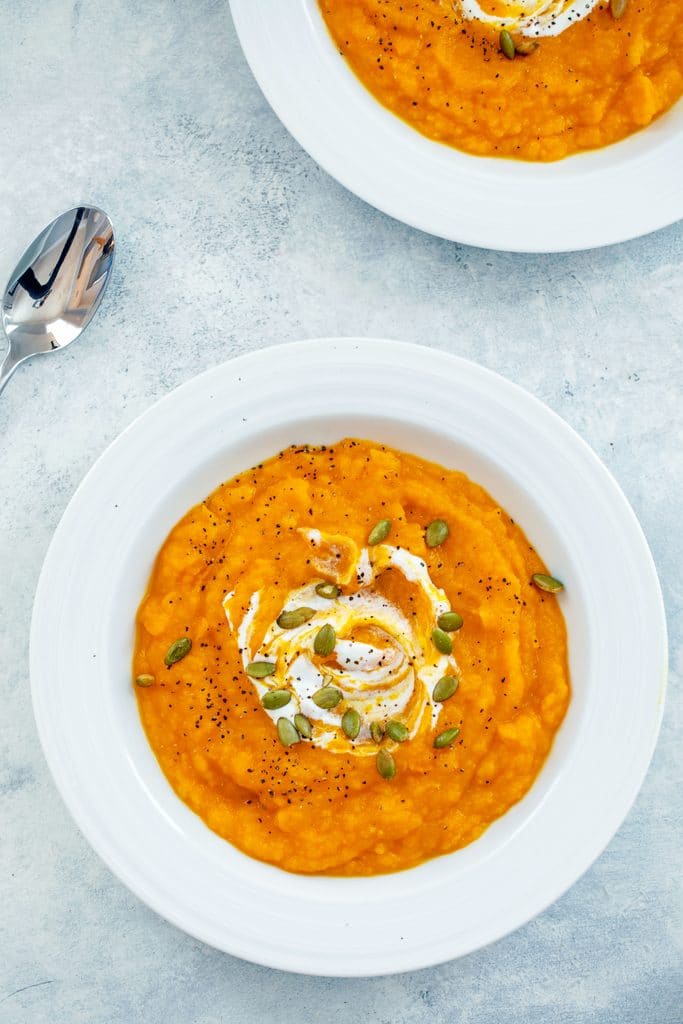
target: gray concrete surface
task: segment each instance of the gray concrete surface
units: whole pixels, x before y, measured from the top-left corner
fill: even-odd
[[[267,107],[240,53],[225,2],[17,0],[0,4],[0,277],[4,281],[24,245],[56,213],[82,199],[103,205],[115,220],[119,246],[114,281],[98,319],[80,343],[58,356],[21,367],[0,401],[2,500],[0,516],[0,795],[0,1021],[4,1024],[294,1024],[302,1021],[383,1024],[676,1024],[682,1019],[680,726],[683,614],[681,503],[683,472],[683,231],[680,225],[620,247],[571,256],[513,256],[466,248],[422,235],[370,209],[331,180],[299,148]],[[38,745],[29,700],[27,654],[32,597],[50,536],[79,481],[105,446],[152,401],[206,367],[274,342],[330,334],[364,334],[409,339],[475,359],[513,379],[550,404],[586,438],[616,475],[642,521],[661,575],[671,631],[671,684],[661,740],[638,802],[608,849],[586,876],[549,911],[510,937],[464,960],[406,976],[360,981],[314,979],[258,968],[206,948],[155,916],[110,875],[76,829],[56,793]]]

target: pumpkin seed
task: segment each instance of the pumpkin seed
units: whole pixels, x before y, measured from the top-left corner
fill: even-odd
[[[447,675],[438,680],[435,686],[432,694],[434,701],[441,703],[449,699],[456,691],[458,687],[458,680],[455,676]]]
[[[447,632],[454,632],[459,630],[463,625],[463,618],[456,612],[450,611],[440,615],[437,620],[437,624],[440,629]]]
[[[294,715],[294,724],[301,737],[308,739],[312,738],[313,728],[311,722],[305,715],[298,713]]]
[[[343,731],[348,738],[352,740],[356,738],[360,732],[361,720],[359,713],[356,709],[350,708],[343,715],[341,724]]]
[[[409,730],[404,724],[396,720],[390,720],[386,726],[386,733],[389,738],[400,743],[406,741],[409,736]]]
[[[367,541],[368,545],[373,546],[383,542],[387,537],[390,531],[391,525],[391,520],[387,519],[383,519],[378,521],[369,533]]]
[[[183,637],[174,641],[170,646],[165,657],[165,664],[169,667],[183,659],[190,652],[192,645],[192,641],[187,637]]]
[[[262,706],[267,710],[275,710],[283,707],[291,701],[291,693],[287,690],[279,689],[271,690],[264,694],[261,700]]]
[[[451,638],[447,632],[440,628],[435,628],[431,634],[433,643],[439,652],[446,655],[451,655],[453,648],[453,644]]]
[[[514,59],[515,55],[515,43],[510,33],[507,29],[503,29],[500,33],[499,41],[500,43],[500,49],[506,58],[510,60]]]
[[[373,721],[370,725],[370,732],[372,740],[377,744],[381,744],[384,734],[384,730],[381,724],[377,721]]]
[[[564,589],[564,584],[554,577],[540,573],[532,575],[532,582],[540,590],[551,593],[556,593]]]
[[[337,687],[326,685],[321,688],[313,694],[312,699],[315,704],[322,709],[330,710],[336,707],[344,697],[342,693]]]
[[[538,50],[540,45],[539,41],[535,39],[530,39],[526,38],[526,39],[515,40],[515,49],[517,54],[524,56],[530,55]]]
[[[449,535],[449,527],[445,521],[438,519],[431,522],[427,527],[425,533],[425,540],[428,547],[433,548],[439,546],[445,542]]]
[[[335,583],[323,582],[316,585],[315,590],[316,593],[323,598],[331,600],[336,598],[341,594],[341,589]]]
[[[376,758],[376,765],[379,775],[386,780],[392,780],[396,773],[396,767],[395,762],[390,752],[385,748],[381,748],[378,752]]]
[[[246,669],[248,675],[253,678],[264,678],[273,674],[276,670],[276,666],[274,663],[263,661],[249,663]]]
[[[277,722],[277,731],[281,744],[286,747],[299,742],[300,738],[299,734],[293,723],[285,717],[280,717]]]
[[[446,730],[439,734],[434,740],[433,746],[437,749],[442,749],[451,745],[459,734],[460,730],[457,726]]]
[[[314,642],[314,650],[316,654],[326,657],[330,655],[334,649],[336,641],[336,633],[333,627],[329,624],[324,624],[317,633]]]
[[[150,674],[141,674],[136,677],[135,682],[137,686],[145,688],[153,685],[155,681],[155,677]]]
[[[302,625],[314,616],[316,610],[306,607],[299,607],[299,608],[283,611],[276,620],[279,627],[285,630],[293,629]]]
[[[628,3],[628,0],[610,0],[610,8],[613,19],[618,19],[622,18],[626,11]]]

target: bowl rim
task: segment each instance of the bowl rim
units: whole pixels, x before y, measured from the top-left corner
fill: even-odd
[[[268,0],[230,0],[232,17],[245,58],[268,103],[293,137],[326,172],[364,201],[392,217],[429,234],[465,244],[502,251],[532,253],[579,251],[625,242],[672,224],[683,218],[683,195],[676,170],[683,162],[683,98],[644,129],[616,143],[545,164],[474,156],[428,139],[387,110],[368,92],[338,55],[314,0],[293,0],[280,6]],[[298,74],[289,73],[293,62]]]
[[[254,962],[301,973],[341,976],[371,976],[417,969],[463,955],[502,937],[531,919],[562,895],[600,854],[626,816],[641,785],[653,752],[662,719],[667,665],[667,640],[663,603],[654,565],[644,535],[627,501],[608,470],[568,424],[532,395],[490,370],[463,359],[418,345],[380,340],[336,338],[296,342],[258,350],[205,371],[162,398],[125,429],[98,459],[71,499],[50,545],[36,591],[30,641],[31,689],[38,734],[52,775],[65,803],[85,837],[113,872],[137,895],[163,917],[204,942]],[[504,918],[489,927],[484,941],[459,943],[453,952],[420,947],[392,960],[392,954],[361,965],[350,956],[331,969],[323,958],[314,961],[292,949],[267,950],[245,938],[225,940],[167,900],[160,899],[150,879],[120,859],[111,835],[104,834],[91,809],[82,804],[79,790],[84,784],[74,772],[74,752],[56,726],[55,682],[61,670],[54,671],[52,650],[59,637],[54,614],[63,586],[63,564],[67,542],[77,544],[74,533],[85,498],[98,490],[115,457],[135,450],[135,438],[144,427],[168,428],[183,401],[198,408],[210,394],[213,399],[224,388],[234,388],[268,368],[318,366],[323,355],[354,367],[386,362],[388,355],[400,372],[411,368],[411,388],[417,388],[417,377],[428,353],[436,373],[456,379],[459,375],[500,392],[533,421],[534,413],[546,427],[554,423],[581,458],[581,467],[589,466],[611,496],[615,512],[636,548],[642,588],[655,600],[649,611],[649,652],[657,658],[661,677],[655,707],[649,708],[649,730],[628,764],[629,783],[616,794],[610,809],[611,818],[600,834],[585,837],[586,849],[579,862],[554,885],[550,898],[528,904],[525,912],[518,911],[512,923]],[[405,877],[420,868],[390,876],[376,876],[372,879],[343,879],[366,895],[371,891],[364,882],[383,888],[377,879]],[[317,894],[328,891],[312,883],[309,876],[291,876],[306,879],[308,890]],[[58,627],[63,628],[68,609],[62,608]],[[269,884],[265,874],[260,874],[258,885]],[[466,849],[476,848],[481,839]]]

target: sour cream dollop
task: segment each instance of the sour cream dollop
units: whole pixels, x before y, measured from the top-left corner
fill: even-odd
[[[252,595],[245,614],[238,624],[233,621],[233,593],[226,595],[223,604],[231,628],[235,628],[245,670],[251,661],[268,661],[276,666],[273,674],[264,679],[249,678],[261,698],[270,690],[288,689],[292,697],[286,707],[265,712],[276,722],[282,716],[292,721],[297,713],[307,716],[313,727],[312,743],[335,752],[368,756],[378,751],[370,736],[370,723],[398,719],[407,727],[411,738],[417,733],[425,715],[436,725],[442,705],[433,701],[432,690],[440,677],[459,673],[455,658],[438,653],[430,637],[438,616],[450,608],[445,592],[433,584],[424,560],[403,549],[384,544],[360,549],[350,539],[313,530],[301,530],[311,544],[313,569],[324,574],[324,579],[344,586],[338,597],[328,600],[315,592],[320,578],[290,592],[281,611],[306,607],[313,610],[313,616],[295,629],[282,629],[274,620],[259,642],[253,627],[261,599],[259,590]],[[314,652],[314,639],[325,623],[334,627],[336,638],[333,654],[324,658]],[[335,709],[322,709],[312,700],[316,691],[327,685],[339,688],[344,698]],[[355,741],[348,740],[341,727],[342,713],[352,707],[360,714],[361,730]],[[386,585],[392,572],[403,576],[402,585]]]
[[[600,0],[480,0],[454,0],[452,6],[468,20],[476,20],[515,32],[530,37],[554,36],[558,35],[571,25],[585,18],[597,5]]]

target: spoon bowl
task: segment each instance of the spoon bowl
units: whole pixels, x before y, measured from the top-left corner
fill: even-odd
[[[80,206],[64,213],[49,224],[24,253],[8,283],[2,299],[2,325],[9,342],[9,348],[0,369],[0,392],[20,363],[34,355],[48,353],[64,347],[79,337],[98,309],[111,274],[115,247],[113,227],[107,214],[95,207]]]

